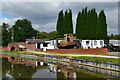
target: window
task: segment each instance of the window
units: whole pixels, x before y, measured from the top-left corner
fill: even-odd
[[[48,45],[48,43],[43,43],[43,47],[47,47]]]
[[[86,45],[89,45],[89,41],[86,41]]]
[[[67,38],[68,43],[70,40],[70,38]]]
[[[51,41],[51,45],[54,45],[54,41]]]
[[[100,45],[103,45],[103,41],[100,41]]]
[[[40,43],[37,43],[37,49],[41,48],[40,47]]]
[[[94,45],[97,45],[97,41],[94,41]]]

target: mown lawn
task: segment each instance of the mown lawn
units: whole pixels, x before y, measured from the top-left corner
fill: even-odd
[[[92,57],[84,56],[81,56],[77,57],[72,57],[75,58],[80,59],[93,60],[100,62],[111,62],[120,63],[120,59],[118,58],[109,58],[97,57]]]
[[[23,54],[33,54],[38,55],[42,55],[44,54],[39,54],[31,52],[23,51],[1,51],[3,52],[10,53]]]
[[[118,58],[110,58],[96,57],[92,57],[84,56],[81,56],[77,57],[72,57],[74,58],[85,59],[90,60],[94,60],[98,62],[111,62],[120,63],[120,58],[116,59]],[[31,52],[21,51],[1,51],[4,52],[10,53],[23,54],[30,54],[41,55],[45,55],[43,54],[39,54]],[[60,56],[63,54],[65,53],[63,53],[61,55],[56,55],[57,56],[66,57],[70,57],[68,56]],[[76,54],[77,56],[78,53],[68,53],[71,54]],[[110,56],[106,54],[107,55],[104,54],[104,56]],[[54,54],[58,54],[60,53],[54,53]],[[99,55],[101,54],[97,54],[95,55]],[[83,55],[82,52],[81,54]],[[55,56],[55,55],[51,55],[54,56]],[[87,55],[86,53],[85,55]],[[48,52],[48,54],[49,54],[49,53]],[[79,53],[79,54],[80,54],[81,53]],[[66,55],[67,55],[67,54],[66,53]],[[91,55],[92,55],[92,54],[91,53]],[[53,53],[52,53],[52,54],[53,54]]]

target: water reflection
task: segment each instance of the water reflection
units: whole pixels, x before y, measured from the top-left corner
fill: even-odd
[[[9,60],[5,58],[2,60],[2,70],[3,68],[2,74],[3,79],[4,78],[8,77],[5,75],[9,74],[10,75],[14,78],[32,78],[33,72],[34,74],[36,72],[36,68],[33,66],[29,66],[25,64],[24,65],[22,64],[15,64],[8,62]],[[9,72],[10,73],[8,73],[8,72]]]
[[[110,78],[117,77],[119,76],[118,72],[114,73],[112,73],[113,74],[115,75],[110,76],[107,76],[110,74],[111,75],[111,72],[110,70],[109,72],[104,70],[95,68],[83,66],[82,65],[78,65],[70,63],[60,62],[50,60],[38,61],[33,60],[25,59],[14,57],[4,56],[2,60],[2,67],[3,71],[2,72],[2,77],[4,78],[8,77],[10,78],[14,78],[16,80],[20,78],[47,78],[51,79],[55,78],[59,80],[60,79],[75,79],[79,80],[81,78],[87,78],[85,79],[94,78]],[[113,72],[115,72],[114,70]],[[105,75],[106,74],[108,75]]]

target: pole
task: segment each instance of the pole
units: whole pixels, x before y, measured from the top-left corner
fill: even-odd
[[[12,27],[12,44],[14,41],[14,32]]]

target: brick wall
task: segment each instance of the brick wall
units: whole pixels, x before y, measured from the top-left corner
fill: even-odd
[[[27,44],[26,48],[30,50],[36,50],[36,44]]]
[[[15,48],[14,52],[15,51],[19,50],[19,45],[21,45],[25,47],[30,50],[36,50],[36,44],[29,44],[21,42],[19,43],[12,43],[8,44],[8,51],[10,51],[12,46],[16,47]]]
[[[9,49],[6,47],[0,47],[0,50],[7,51]]]
[[[108,53],[108,49],[106,48],[97,48],[95,49],[47,49],[47,52],[51,52],[62,53],[81,53],[94,54],[107,54]]]

